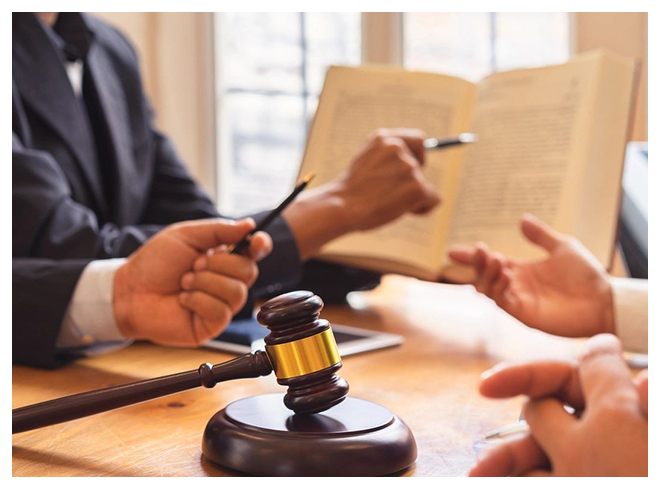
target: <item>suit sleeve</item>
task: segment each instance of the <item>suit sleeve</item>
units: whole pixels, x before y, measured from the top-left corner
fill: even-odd
[[[13,258],[12,263],[12,363],[48,368],[56,367],[72,357],[57,356],[55,345],[60,331],[63,318],[80,276],[90,260],[65,260],[59,261],[28,258]]]
[[[148,238],[163,227],[158,225],[139,225],[120,228],[112,223],[100,225],[93,211],[73,199],[66,176],[50,154],[24,147],[17,135],[12,132],[12,247],[13,257],[37,257],[53,259],[100,259],[126,256],[135,250]]]

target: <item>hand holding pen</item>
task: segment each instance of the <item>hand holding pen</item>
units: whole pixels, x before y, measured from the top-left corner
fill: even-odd
[[[620,340],[609,334],[601,334],[589,339],[578,362],[572,361],[551,360],[517,364],[501,365],[484,374],[480,387],[481,395],[492,398],[508,398],[520,395],[528,396],[523,412],[530,431],[519,430],[516,437],[507,437],[501,442],[485,449],[469,474],[475,476],[553,475],[559,476],[594,475],[639,475],[647,472],[648,456],[648,375],[634,379],[623,358]],[[490,440],[498,437],[491,435]]]
[[[310,173],[300,182],[289,196],[276,208],[272,211],[261,221],[256,225],[255,229],[246,235],[244,239],[234,245],[230,246],[227,251],[231,254],[239,254],[243,253],[249,244],[251,237],[256,233],[263,230],[286,209],[305,188],[314,177],[315,173]],[[423,140],[423,146],[425,150],[440,150],[452,147],[475,142],[478,140],[477,135],[470,133],[464,133],[454,136],[439,138],[428,138]]]

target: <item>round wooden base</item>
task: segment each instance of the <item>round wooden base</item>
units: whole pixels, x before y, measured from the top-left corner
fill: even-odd
[[[213,462],[228,468],[254,475],[271,476],[374,476],[390,474],[404,469],[415,461],[417,454],[415,440],[409,428],[397,417],[384,407],[374,403],[349,397],[343,402],[322,413],[310,415],[295,415],[284,406],[281,394],[268,394],[236,401],[217,413],[208,423],[203,436],[202,450],[204,455]]]

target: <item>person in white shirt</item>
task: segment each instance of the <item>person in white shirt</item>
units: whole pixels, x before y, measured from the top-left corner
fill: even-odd
[[[523,416],[530,427],[530,433],[501,443],[480,453],[476,464],[470,471],[470,476],[552,475],[557,476],[646,476],[648,472],[648,370],[633,378],[622,356],[623,349],[640,352],[648,352],[648,284],[646,280],[612,278],[595,258],[577,239],[560,233],[529,214],[521,219],[521,231],[530,242],[547,250],[548,256],[541,260],[515,260],[490,249],[481,242],[474,248],[460,246],[450,249],[449,256],[456,262],[473,267],[476,273],[475,288],[496,302],[499,307],[529,326],[553,334],[571,337],[591,337],[579,362],[541,361],[519,364],[500,364],[482,375],[480,393],[486,397],[498,399],[524,395],[528,397]],[[580,414],[579,418],[566,412],[566,404]]]

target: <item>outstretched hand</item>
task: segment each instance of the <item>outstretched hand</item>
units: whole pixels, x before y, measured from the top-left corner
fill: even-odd
[[[572,337],[591,336],[599,333],[614,332],[613,305],[611,288],[607,272],[596,259],[577,239],[560,233],[531,215],[525,215],[521,221],[521,231],[529,241],[547,251],[549,257],[536,261],[513,259],[491,250],[482,242],[475,248],[460,246],[452,247],[449,251],[450,258],[458,263],[471,266],[477,274],[476,289],[494,300],[499,307],[529,326],[553,334]]]

